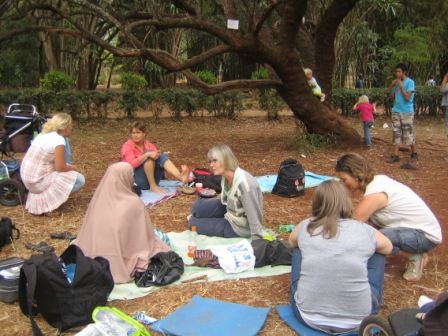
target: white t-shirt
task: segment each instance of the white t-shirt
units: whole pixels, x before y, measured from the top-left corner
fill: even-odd
[[[66,145],[64,137],[60,135],[56,132],[52,132],[48,133],[41,133],[33,140],[32,145],[41,148],[46,152],[54,155],[54,151],[56,147],[61,145],[65,146]]]
[[[429,240],[437,244],[441,243],[442,237],[440,224],[433,213],[422,199],[411,189],[407,186],[384,175],[376,175],[373,180],[367,186],[364,196],[372,194],[384,192],[388,197],[387,205],[383,208],[375,212],[370,218],[374,224],[382,228],[391,228],[404,227],[422,231]]]

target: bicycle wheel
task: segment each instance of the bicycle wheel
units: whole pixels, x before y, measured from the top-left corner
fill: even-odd
[[[1,181],[0,182],[0,204],[6,206],[15,206],[24,203],[25,189],[23,184],[18,181],[11,179],[6,179]]]
[[[378,315],[370,315],[363,320],[360,326],[359,331],[359,336],[395,336],[395,335],[388,320]]]

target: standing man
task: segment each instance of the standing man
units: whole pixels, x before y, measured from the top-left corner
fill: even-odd
[[[390,84],[389,89],[391,93],[391,97],[394,98],[394,103],[392,111],[393,137],[394,153],[385,161],[389,163],[394,163],[400,161],[399,153],[400,145],[410,146],[411,150],[410,160],[417,160],[418,157],[416,151],[415,144],[414,127],[413,123],[414,119],[414,103],[415,82],[407,76],[408,67],[402,63],[398,63],[395,68],[395,78]],[[416,167],[410,163],[402,165],[402,168],[414,168]]]

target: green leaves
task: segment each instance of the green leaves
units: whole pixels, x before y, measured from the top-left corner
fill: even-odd
[[[74,80],[70,76],[65,73],[61,71],[48,71],[44,76],[44,77],[41,81],[42,88],[48,90],[57,92],[70,89],[74,87]]]

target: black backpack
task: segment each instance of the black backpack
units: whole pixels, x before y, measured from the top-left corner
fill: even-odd
[[[48,252],[38,255],[34,255],[24,263],[21,269],[19,284],[19,303],[22,312],[30,317],[33,335],[43,335],[33,318],[37,313],[41,313],[45,320],[52,326],[62,331],[75,327],[82,326],[92,322],[91,316],[95,307],[105,305],[114,285],[113,279],[109,267],[109,262],[103,257],[90,258],[85,256],[78,246],[71,244],[59,258],[53,253]],[[74,278],[71,284],[64,273],[60,259],[67,265],[75,263],[76,267]]]
[[[14,237],[13,238],[13,233],[15,230],[16,234],[15,240],[16,238],[17,240],[20,236],[20,232],[15,226],[12,222],[10,218],[6,217],[2,217],[0,221],[0,250],[6,245],[11,243],[11,242]]]
[[[278,174],[277,180],[272,191],[272,195],[273,194],[285,197],[295,197],[304,195],[305,185],[305,172],[301,164],[295,159],[290,158],[283,161],[282,162],[279,169]]]

